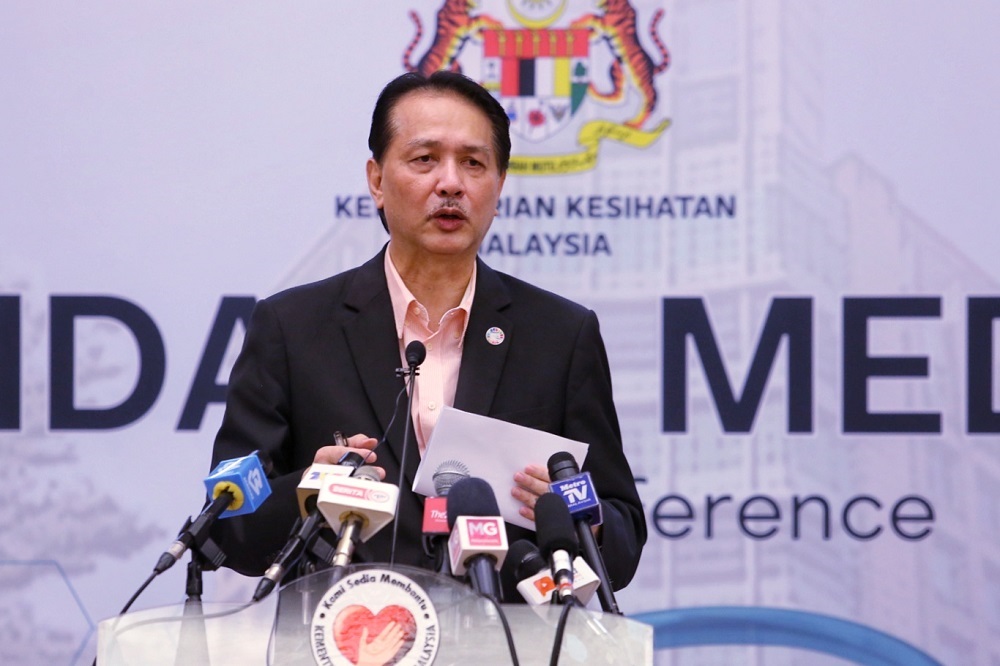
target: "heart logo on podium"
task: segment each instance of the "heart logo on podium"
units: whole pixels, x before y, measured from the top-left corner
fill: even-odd
[[[333,637],[339,652],[353,664],[375,664],[388,665],[398,663],[410,650],[414,644],[416,635],[416,622],[412,612],[398,605],[390,605],[383,608],[375,615],[364,605],[351,605],[340,611],[333,622]]]

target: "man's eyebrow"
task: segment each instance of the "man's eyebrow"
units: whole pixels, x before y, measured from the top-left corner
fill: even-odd
[[[442,148],[443,142],[433,139],[415,139],[410,141],[406,145],[410,148]],[[492,154],[492,149],[489,144],[482,145],[468,144],[459,146],[459,152],[468,153],[481,153]]]

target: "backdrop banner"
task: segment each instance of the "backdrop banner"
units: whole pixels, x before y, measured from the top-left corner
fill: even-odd
[[[992,224],[1000,131],[995,70],[1000,4],[985,0],[940,5],[891,0],[666,0],[383,0],[379,2],[81,2],[38,0],[0,4],[0,504],[0,663],[90,664],[96,651],[96,622],[117,612],[147,577],[188,516],[199,512],[229,374],[256,299],[363,263],[386,242],[363,175],[371,110],[382,85],[404,71],[460,70],[493,91],[510,115],[514,152],[497,219],[479,251],[488,264],[585,304],[598,313],[608,348],[624,441],[646,511],[649,537],[636,578],[617,598],[625,613],[655,625],[658,663],[834,664],[875,654],[922,654],[946,664],[1000,664],[1000,365],[995,343],[1000,333],[1000,230]],[[225,570],[205,575],[208,601],[248,601],[256,581]],[[135,608],[178,603],[185,595],[184,565],[155,579]],[[860,652],[843,645],[856,630]]]

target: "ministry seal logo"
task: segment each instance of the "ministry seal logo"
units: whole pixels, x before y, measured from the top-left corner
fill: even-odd
[[[423,22],[415,10],[408,13],[417,31],[403,54],[403,69],[427,75],[441,69],[460,71],[477,80],[497,98],[507,111],[513,135],[538,148],[540,154],[512,155],[509,172],[520,175],[566,174],[590,170],[596,166],[600,143],[606,139],[641,149],[654,143],[670,124],[665,118],[649,128],[659,99],[654,79],[669,67],[671,56],[656,31],[665,11],[657,8],[649,24],[649,36],[658,51],[655,61],[639,41],[636,11],[628,0],[597,0],[595,12],[567,18],[568,0],[505,0],[504,7],[514,23],[508,25],[487,12],[473,13],[483,3],[472,0],[446,0],[436,14],[436,30],[429,46],[414,63],[413,56],[424,35]],[[576,151],[545,154],[541,152],[561,131],[577,124]],[[617,107],[622,119],[593,119],[593,114]],[[595,59],[607,60],[607,73],[595,73]],[[583,115],[589,101],[596,105]]]
[[[316,664],[335,666],[380,665],[416,666],[432,664],[440,644],[440,630],[436,611],[426,591],[410,578],[397,572],[381,569],[368,569],[345,577],[325,593],[313,615],[311,645]]]

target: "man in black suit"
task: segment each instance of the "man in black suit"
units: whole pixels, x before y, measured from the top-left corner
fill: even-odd
[[[225,416],[214,445],[213,464],[257,450],[271,463],[272,496],[253,514],[217,522],[213,535],[228,557],[226,565],[248,575],[260,575],[285,542],[298,513],[294,489],[311,463],[335,463],[350,449],[364,454],[393,482],[399,480],[405,418],[392,419],[403,383],[394,370],[405,365],[403,351],[411,340],[422,340],[429,351],[418,380],[413,422],[418,451],[408,452],[401,490],[395,562],[428,567],[421,541],[422,497],[409,491],[420,456],[443,404],[589,443],[584,471],[590,471],[603,504],[604,524],[596,531],[612,584],[618,590],[632,580],[646,536],[645,521],[631,470],[623,453],[606,352],[593,311],[489,268],[476,255],[495,215],[510,156],[509,121],[501,105],[478,84],[458,74],[440,71],[429,77],[407,73],[387,84],[374,107],[369,144],[373,154],[366,165],[369,188],[391,240],[366,264],[322,281],[290,289],[257,303],[231,376]],[[549,488],[545,460],[532,460],[511,479],[510,493],[522,503],[521,514],[532,520],[535,500]],[[388,561],[392,530],[386,527],[358,550],[355,560]],[[510,541],[533,536],[530,531],[507,524]],[[346,447],[333,444],[333,432],[351,433]]]

